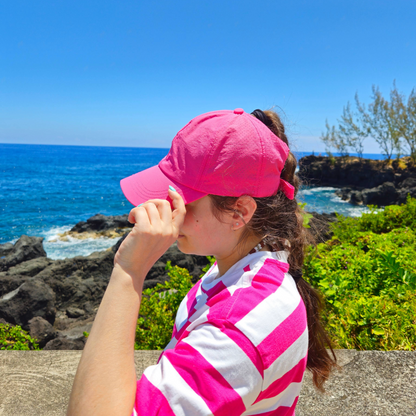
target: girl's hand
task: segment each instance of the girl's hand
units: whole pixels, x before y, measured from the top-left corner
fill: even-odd
[[[117,252],[114,261],[114,266],[120,268],[134,279],[144,279],[150,269],[154,264],[178,238],[179,232],[184,220],[186,212],[184,201],[178,192],[169,189],[168,194],[172,200],[173,212],[168,201],[159,199],[151,200],[131,210],[128,220],[135,225],[132,230],[123,242]]]

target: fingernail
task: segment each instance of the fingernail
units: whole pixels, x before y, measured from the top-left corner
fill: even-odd
[[[137,206],[138,207],[139,207],[143,205],[143,203],[142,203]]]
[[[177,192],[175,188],[169,185],[169,189],[175,192]]]

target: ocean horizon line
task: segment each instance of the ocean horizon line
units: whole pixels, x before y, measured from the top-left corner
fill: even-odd
[[[10,147],[15,146],[27,146],[36,147],[40,146],[45,147],[58,147],[63,148],[67,147],[74,148],[81,148],[85,149],[90,148],[104,148],[127,149],[138,149],[161,150],[169,150],[169,147],[162,147],[140,146],[125,146],[95,145],[63,144],[21,143],[4,143],[0,142],[0,146]],[[329,156],[327,152],[323,151],[319,151],[313,150],[310,151],[306,150],[301,151],[293,151],[294,155],[299,155],[299,158],[305,156],[309,155],[322,156]],[[383,160],[387,158],[381,153],[368,153],[364,153],[361,155],[365,158],[368,158],[378,160]],[[338,157],[343,156],[339,153],[333,151],[332,155]],[[351,152],[349,156],[359,157],[358,153]],[[397,155],[393,155],[394,158]]]

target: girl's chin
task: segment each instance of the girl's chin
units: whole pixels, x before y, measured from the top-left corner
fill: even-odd
[[[192,247],[188,247],[190,246],[184,242],[187,240],[184,238],[182,239],[178,238],[177,241],[177,248],[184,254],[191,255],[206,256],[210,254],[200,253]]]

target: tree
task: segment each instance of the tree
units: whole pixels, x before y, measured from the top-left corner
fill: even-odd
[[[360,102],[357,93],[355,97],[356,110],[352,111],[350,103],[345,106],[341,117],[338,121],[338,127],[330,126],[326,120],[327,133],[322,134],[321,139],[325,144],[327,150],[334,149],[347,156],[349,148],[353,150],[362,158],[364,140],[368,137],[372,137],[378,144],[382,153],[389,162],[395,152],[399,158],[402,153],[409,153],[412,159],[416,163],[416,92],[413,88],[406,102],[406,97],[399,92],[394,81],[389,100],[384,98],[378,86],[372,86],[372,102],[367,106]]]
[[[395,115],[395,128],[398,130],[401,137],[405,143],[406,148],[404,149],[411,157],[414,163],[416,162],[416,93],[414,89],[411,91],[406,104],[406,99],[404,95],[399,92],[394,83],[394,88],[391,93],[391,102],[392,110]]]
[[[362,117],[364,127],[367,131],[375,140],[378,144],[383,154],[390,161],[395,151],[399,154],[401,154],[400,133],[397,127],[397,115],[394,110],[394,106],[382,96],[381,92],[377,86],[372,87],[373,95],[372,93],[373,102],[369,104],[367,112],[365,106],[359,102],[358,96],[356,96],[357,109]],[[397,90],[396,87],[392,91]]]
[[[322,133],[321,140],[324,142],[327,153],[330,154],[332,148],[343,156],[348,156],[349,152],[347,151],[350,149],[355,151],[361,159],[362,157],[364,148],[363,145],[365,139],[368,135],[368,128],[364,123],[362,114],[352,111],[350,103],[348,103],[343,109],[343,113],[340,120],[338,120],[338,129],[329,125],[328,121],[326,121],[326,133]],[[357,94],[356,98],[357,108],[359,103]]]
[[[352,113],[350,103],[348,102],[346,107],[343,108],[343,113],[339,122],[339,129],[340,135],[349,148],[352,148],[358,155],[361,159],[363,155],[364,146],[363,145],[364,141],[368,135],[368,129],[365,125],[362,114],[360,113]],[[358,108],[359,104],[358,95],[356,94],[355,99]]]
[[[327,129],[326,133],[322,133],[321,138],[325,145],[325,149],[329,156],[332,156],[332,149],[341,154],[341,156],[348,156],[348,145],[343,139],[340,135],[338,129],[337,131],[333,125],[332,128],[326,120],[326,129]]]

